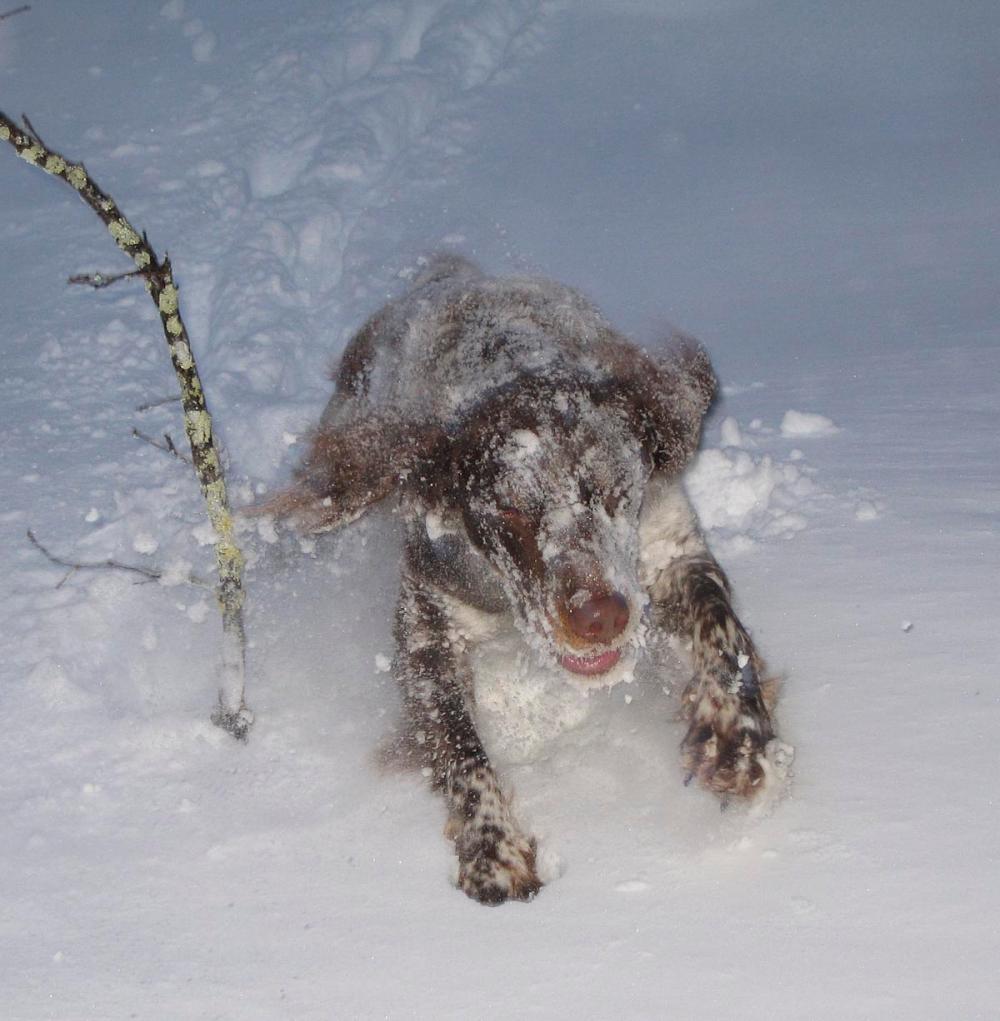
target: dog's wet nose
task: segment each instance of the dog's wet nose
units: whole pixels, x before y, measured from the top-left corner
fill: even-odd
[[[629,620],[629,607],[626,598],[618,591],[599,595],[591,595],[583,601],[570,607],[568,614],[568,622],[574,634],[583,639],[593,642],[609,643],[622,634],[626,628]]]

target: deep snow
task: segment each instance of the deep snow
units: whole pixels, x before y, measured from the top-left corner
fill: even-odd
[[[0,109],[28,113],[47,142],[86,165],[173,264],[238,498],[280,484],[329,392],[324,370],[366,314],[406,284],[422,251],[450,245],[498,272],[542,271],[591,293],[617,325],[651,338],[665,319],[702,337],[727,385],[688,485],[764,654],[788,676],[778,720],[797,750],[794,790],[769,818],[752,820],[681,784],[669,676],[555,703],[525,700],[532,741],[508,746],[504,771],[553,881],[532,904],[485,910],[451,889],[441,807],[416,777],[379,774],[374,755],[398,708],[386,666],[395,571],[392,520],[373,519],[313,544],[253,535],[248,616],[255,727],[245,748],[209,724],[219,626],[210,594],[180,579],[211,572],[211,546],[191,470],[130,436],[181,431],[175,406],[133,409],[174,389],[154,310],[137,287],[88,292],[64,286],[69,273],[120,266],[94,215],[55,183],[0,149],[3,441],[0,831],[0,1018],[351,1018],[356,1017],[1000,1018],[996,764],[1000,717],[997,570],[1000,445],[996,45],[1000,16],[991,4],[801,5],[731,1],[554,5],[538,0],[141,4],[110,0],[100,5],[42,4],[0,24]],[[60,572],[25,542],[28,526],[58,554],[168,567],[172,584],[135,585],[128,574]]]

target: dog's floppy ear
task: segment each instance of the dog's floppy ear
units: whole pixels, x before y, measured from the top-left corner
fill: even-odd
[[[301,531],[314,532],[330,530],[349,523],[408,482],[417,486],[433,484],[433,463],[438,452],[446,442],[445,430],[433,423],[415,423],[397,418],[372,416],[335,427],[320,427],[312,436],[308,452],[295,472],[293,486],[249,510],[251,514],[290,518]]]
[[[717,392],[717,381],[708,356],[700,344],[688,337],[674,335],[663,353],[654,357],[633,347],[609,343],[600,353],[601,361],[610,371],[610,378],[606,384],[606,399],[621,406],[632,423],[655,469],[673,474],[682,472],[699,445],[702,421]]]

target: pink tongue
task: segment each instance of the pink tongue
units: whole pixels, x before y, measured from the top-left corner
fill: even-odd
[[[619,661],[621,654],[619,650],[612,650],[588,657],[564,654],[559,657],[560,664],[566,669],[572,672],[583,675],[595,675],[603,673],[609,670]]]

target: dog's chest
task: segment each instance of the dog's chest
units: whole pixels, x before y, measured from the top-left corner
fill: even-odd
[[[477,726],[492,756],[511,763],[533,759],[544,745],[585,722],[597,702],[591,688],[567,679],[565,670],[546,664],[509,617],[494,620],[492,629],[480,628],[466,644]]]
[[[669,672],[669,651],[658,646],[629,650],[614,672],[584,681],[551,662],[525,634],[512,614],[488,614],[448,599],[447,606],[452,629],[452,640],[465,651],[477,728],[491,756],[508,765],[531,761],[561,736],[585,724],[594,714],[605,710],[609,699],[626,699],[632,684],[663,683]]]

